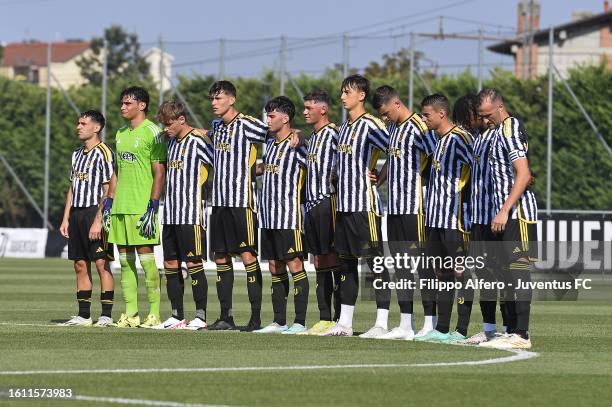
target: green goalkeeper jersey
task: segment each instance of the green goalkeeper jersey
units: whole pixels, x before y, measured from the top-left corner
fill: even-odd
[[[167,151],[165,138],[159,126],[146,118],[137,128],[131,129],[128,125],[121,128],[116,132],[117,184],[112,209],[112,214],[143,214],[146,210],[150,197],[153,181],[152,163],[159,162],[165,162]]]

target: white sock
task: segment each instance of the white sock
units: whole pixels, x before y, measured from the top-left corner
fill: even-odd
[[[505,333],[503,334],[507,333],[507,326],[503,325],[502,328],[502,333]]]
[[[378,326],[384,328],[385,330],[388,329],[388,317],[389,311],[390,310],[386,309],[377,308],[377,315],[376,319],[375,326]]]
[[[340,317],[338,323],[343,326],[347,328],[352,328],[353,315],[355,307],[349,305],[341,304],[341,308]]]
[[[408,331],[412,331],[413,329],[412,318],[412,314],[405,313],[400,313],[400,322],[399,327],[404,330]]]
[[[424,322],[423,329],[432,330],[434,329],[434,316],[425,316],[425,320]]]
[[[496,324],[488,323],[483,323],[483,331],[486,332],[496,332]]]

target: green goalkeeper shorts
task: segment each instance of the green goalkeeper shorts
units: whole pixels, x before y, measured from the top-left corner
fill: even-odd
[[[156,218],[156,232],[154,238],[148,239],[140,235],[137,225],[141,215],[125,214],[111,214],[110,230],[108,238],[108,241],[122,246],[155,245],[159,245],[159,225]]]

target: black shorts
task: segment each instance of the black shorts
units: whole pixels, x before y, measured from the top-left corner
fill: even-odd
[[[303,252],[302,235],[300,230],[284,229],[262,229],[262,250],[261,257],[266,260],[288,261],[298,257],[303,259]]]
[[[245,252],[257,253],[258,226],[256,213],[251,208],[231,207],[225,207],[213,206],[210,220],[211,236],[211,251],[215,253],[236,255]]]
[[[470,256],[475,257],[480,256],[484,256],[491,261],[498,258],[501,239],[501,235],[494,235],[491,229],[491,225],[477,224],[472,224],[470,232],[469,250]]]
[[[81,260],[92,261],[100,259],[114,260],[114,253],[113,245],[107,242],[107,234],[102,228],[102,239],[94,241],[89,240],[89,231],[92,225],[98,210],[97,205],[85,208],[76,208],[74,207],[70,209],[69,221],[68,258],[71,260]]]
[[[429,262],[434,265],[435,272],[439,277],[441,273],[454,271],[445,267],[441,267],[449,257],[453,259],[453,264],[458,264],[458,257],[466,257],[466,247],[468,239],[468,234],[456,229],[428,228],[427,233],[427,241],[425,247],[425,251]],[[433,257],[442,259],[441,263],[430,259]]]
[[[403,215],[387,215],[387,239],[390,251],[393,254],[411,253],[415,254],[419,253],[424,246],[426,238],[424,220],[424,216],[420,214],[405,214]]]
[[[203,259],[205,261],[207,257],[206,250],[206,230],[200,225],[175,225],[169,224],[163,226],[162,237],[162,241],[164,257],[165,262],[175,260],[187,262],[199,262]]]
[[[381,223],[381,219],[372,212],[367,212],[337,212],[336,217],[336,225],[334,237],[334,243],[336,251],[342,256],[361,257],[370,257],[381,256],[383,253]]]
[[[497,236],[502,242],[503,251],[502,255],[503,260],[508,264],[520,258],[527,258],[534,263],[538,258],[537,238],[537,223],[529,223],[519,219],[508,219],[504,231]]]
[[[332,196],[323,200],[317,205],[305,213],[304,222],[304,243],[305,251],[314,255],[324,255],[334,252],[334,234],[336,215],[336,198],[334,194]]]

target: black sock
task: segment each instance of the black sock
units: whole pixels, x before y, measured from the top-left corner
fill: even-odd
[[[232,262],[225,264],[217,264],[217,278],[216,285],[221,311],[220,319],[225,320],[232,317],[232,300],[234,277],[234,272]]]
[[[295,318],[294,323],[300,324],[305,326],[305,322],[307,310],[309,291],[309,283],[306,272],[303,270],[293,274],[292,274],[294,286],[294,298]]]
[[[438,318],[436,328],[440,333],[448,333],[449,331],[454,299],[454,290],[442,289],[437,291],[437,296]],[[451,273],[451,276],[446,275],[438,279],[441,281],[450,282],[455,281]],[[449,274],[447,271],[445,274]]]
[[[388,284],[390,281],[390,275],[388,269],[384,266],[382,271],[378,273],[374,273],[373,259],[369,258],[367,262],[370,272],[373,273],[374,280],[380,280],[385,283],[384,288],[375,289],[375,296],[377,309],[384,309],[389,310],[390,307],[391,291]]]
[[[516,288],[519,287],[518,280],[522,281],[522,285],[531,282],[530,263],[517,261],[510,265],[510,270],[513,275],[514,284],[516,296],[515,308],[516,318],[516,322],[515,333],[528,340],[528,335],[531,303],[532,297],[532,290],[529,288]]]
[[[513,284],[511,277],[512,272],[508,269],[505,269],[504,281],[506,285],[504,289],[501,293],[500,307],[502,310],[503,323],[506,327],[508,333],[514,333],[516,328],[516,311],[515,304],[516,306],[514,295],[515,293],[513,287],[515,286],[510,287],[509,284]]]
[[[430,288],[424,283],[429,282],[434,282],[436,278],[433,268],[424,266],[418,269],[418,273],[420,282],[418,283],[421,285],[425,284],[424,288],[420,289],[422,304],[424,311],[424,316],[436,316],[436,290]]]
[[[340,281],[340,291],[341,303],[347,305],[355,306],[358,295],[358,281],[357,258],[343,259],[344,267],[342,267]]]
[[[283,272],[282,274],[272,275],[272,301],[274,316],[274,322],[280,325],[286,325],[286,315],[287,297],[289,289],[289,284],[287,272]]]
[[[114,292],[112,289],[111,291],[107,291],[101,292],[100,297],[101,306],[102,310],[101,315],[105,316],[110,318],[112,314],[112,310],[114,297]]]
[[[333,321],[338,321],[340,316],[341,307],[340,284],[341,275],[341,271],[342,265],[338,265],[333,267],[332,273],[333,277],[333,298],[334,312]]]
[[[473,304],[474,290],[472,287],[465,287],[470,277],[463,275],[463,277],[457,280],[463,284],[457,295],[457,310],[458,318],[456,327],[456,331],[465,336],[467,335],[471,314]]]
[[[261,315],[262,293],[262,272],[258,261],[256,260],[255,262],[245,266],[247,277],[247,286],[248,296],[251,307],[251,315],[250,320],[259,323],[261,322],[260,313]]]
[[[172,312],[173,317],[180,320],[184,319],[184,309],[183,305],[184,287],[184,282],[181,268],[165,268],[166,284],[168,297],[171,304]]]
[[[332,295],[334,290],[334,285],[332,272],[333,268],[320,268],[316,270],[316,294],[320,316],[320,320],[325,321],[332,321],[331,312]]]
[[[196,310],[196,314],[202,315],[203,313],[205,319],[205,314],[207,306],[207,299],[208,285],[202,263],[198,265],[187,269],[188,270],[191,278],[192,292]]]
[[[78,306],[79,310],[78,315],[79,316],[86,319],[90,318],[91,314],[90,312],[91,304],[91,298],[92,290],[81,290],[77,291],[76,298],[77,298]]]
[[[496,322],[496,301],[486,301],[480,300],[480,307],[483,320],[484,323],[495,324]]]
[[[398,300],[399,309],[401,314],[413,314],[414,309],[413,302],[414,294],[414,290],[407,288],[403,288],[399,289],[396,289],[396,293]],[[410,281],[414,281],[414,276],[409,270],[405,269],[398,269],[395,273],[395,278],[396,282],[406,283]]]

